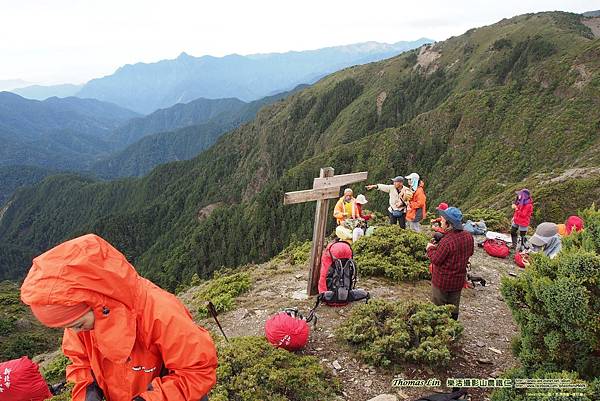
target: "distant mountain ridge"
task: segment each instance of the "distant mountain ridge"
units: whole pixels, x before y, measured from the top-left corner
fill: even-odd
[[[79,85],[69,84],[61,84],[59,85],[34,85],[22,87],[10,90],[12,92],[28,99],[39,100],[44,100],[53,97],[57,97],[61,98],[75,96],[80,91],[84,84]]]
[[[248,103],[235,99],[199,99],[187,104],[179,104],[168,109],[161,109],[146,117],[135,119],[113,133],[113,139],[122,143],[131,143],[128,147],[94,164],[91,169],[97,175],[104,178],[110,178],[145,175],[156,166],[169,162],[191,159],[212,145],[222,135],[253,119],[262,107],[280,100],[306,87],[302,85],[293,90]]]
[[[201,97],[214,99],[234,97],[246,101],[256,100],[274,93],[289,90],[300,84],[309,84],[330,73],[349,66],[382,60],[433,41],[422,37],[415,41],[407,41],[390,44],[371,42],[306,51],[293,51],[285,53],[271,53],[243,56],[235,54],[222,57],[205,56],[194,57],[182,52],[175,60],[164,60],[154,63],[139,63],[120,67],[114,74],[89,81],[78,93],[79,97],[94,98],[114,103],[144,114],[179,103],[185,103]]]
[[[106,140],[109,134],[126,121],[140,115],[115,105],[93,99],[65,98],[50,98],[44,101],[30,100],[9,92],[0,92],[0,135],[3,145],[0,149],[0,166],[29,165],[52,169],[81,169],[91,162],[94,156],[111,150]]]

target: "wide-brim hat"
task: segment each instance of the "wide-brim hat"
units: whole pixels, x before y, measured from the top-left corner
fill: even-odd
[[[532,245],[540,247],[545,246],[558,232],[558,225],[554,223],[548,222],[544,222],[537,226],[535,233],[529,240]]]
[[[458,208],[454,207],[449,207],[447,210],[437,209],[441,216],[445,218],[452,226],[455,230],[462,230],[463,228],[462,220],[463,218],[462,212]]]
[[[356,198],[356,203],[363,205],[364,204],[368,203],[368,201],[364,195],[363,194],[359,194]]]

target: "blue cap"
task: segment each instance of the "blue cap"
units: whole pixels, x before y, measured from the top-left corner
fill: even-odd
[[[391,180],[394,182],[404,182],[404,177],[402,176],[398,176],[394,178]]]
[[[450,207],[445,210],[438,209],[438,211],[442,217],[443,217],[451,224],[454,229],[458,230],[462,230],[463,226],[462,222],[463,216],[461,210],[455,207]]]

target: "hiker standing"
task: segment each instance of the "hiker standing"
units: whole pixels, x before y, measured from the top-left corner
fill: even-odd
[[[367,190],[378,189],[378,190],[389,194],[389,204],[388,211],[390,222],[390,224],[399,224],[401,228],[406,228],[406,211],[407,205],[412,196],[412,191],[403,185],[404,181],[404,177],[398,176],[392,179],[393,185],[381,184],[374,184],[365,186]]]
[[[407,220],[409,229],[417,232],[421,232],[420,221],[426,217],[426,196],[424,190],[424,184],[417,173],[412,173],[406,177],[408,181],[409,187],[414,193],[408,205],[407,209],[406,220]]]
[[[333,215],[336,219],[338,225],[343,224],[344,220],[350,218],[355,219],[359,217],[359,211],[357,207],[356,200],[353,196],[353,190],[350,188],[346,188],[344,191],[344,195],[338,200],[335,206]]]
[[[520,234],[521,248],[525,248],[526,235],[530,224],[530,220],[533,213],[533,203],[529,189],[523,189],[517,192],[516,191],[517,196],[515,202],[511,205],[514,211],[511,228],[512,249],[516,251],[518,239],[517,232]]]
[[[466,277],[469,258],[474,254],[474,242],[471,234],[463,230],[462,219],[462,213],[457,207],[450,207],[445,210],[438,209],[441,219],[441,226],[446,232],[437,244],[431,242],[427,244],[427,253],[432,265],[432,279],[431,283],[432,293],[432,302],[436,305],[452,304],[455,308],[452,314],[453,319],[458,320],[461,293]]]
[[[68,382],[74,382],[72,401],[128,400],[139,401],[152,401],[207,400],[206,396],[216,381],[217,356],[214,344],[208,332],[194,323],[189,312],[177,298],[140,276],[122,254],[103,239],[93,234],[88,234],[60,244],[34,259],[33,264],[21,288],[21,297],[41,323],[49,327],[64,328],[62,350],[72,363],[66,369]]]

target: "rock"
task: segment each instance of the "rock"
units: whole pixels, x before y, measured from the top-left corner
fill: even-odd
[[[331,334],[328,334],[327,338],[330,339],[328,338],[333,338],[335,335],[333,333],[329,333]]]
[[[309,298],[307,294],[305,289],[301,289],[293,292],[291,296],[293,298],[291,299],[300,300],[305,300]]]
[[[365,381],[364,384],[365,387],[369,387],[371,386],[373,381],[370,379],[369,379]]]
[[[502,352],[501,351],[497,349],[492,347],[488,347],[489,350],[497,354],[502,354]]]
[[[395,395],[391,394],[381,394],[377,396],[367,401],[398,401],[397,397]]]
[[[485,346],[484,342],[480,341],[477,341],[476,344],[478,347],[483,347]]]
[[[318,351],[322,351],[324,349],[321,347],[319,347],[314,350]]]
[[[342,368],[340,364],[337,360],[335,360],[332,362],[332,366],[337,370],[340,370]]]
[[[409,398],[409,396],[401,390],[397,390],[397,395],[404,400],[410,399]]]
[[[490,376],[494,378],[495,378],[499,377],[502,373],[502,371],[498,370],[493,371],[490,375]]]
[[[249,311],[246,309],[242,309],[235,311],[233,315],[234,319],[238,320],[242,320],[248,316],[249,316]]]
[[[493,364],[493,363],[490,359],[484,358],[478,358],[475,360],[479,363],[484,364]]]
[[[304,275],[301,273],[297,274],[295,276],[296,279],[299,279],[303,277]]]

